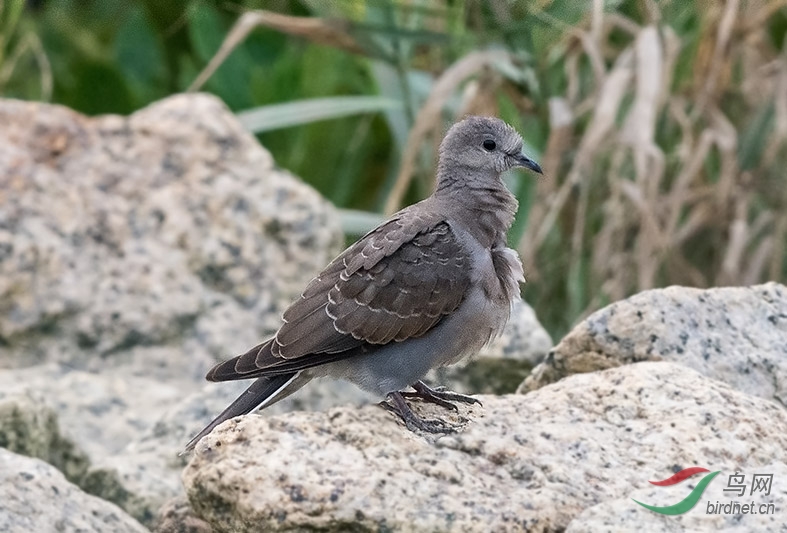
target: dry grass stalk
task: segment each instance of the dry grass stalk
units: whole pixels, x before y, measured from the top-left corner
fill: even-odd
[[[240,16],[226,36],[217,52],[211,59],[208,64],[189,87],[187,91],[198,91],[223,63],[226,59],[248,36],[256,28],[262,26],[288,34],[304,38],[313,42],[337,48],[356,54],[365,55],[365,50],[359,46],[349,32],[349,27],[346,22],[338,20],[324,20],[319,18],[290,16],[263,10],[245,12]]]
[[[756,6],[728,0],[702,12],[704,28],[696,47],[695,86],[673,87],[680,52],[685,46],[672,28],[658,25],[661,18],[657,1],[644,4],[650,24],[643,27],[618,13],[606,14],[599,25],[597,9],[590,9],[587,33],[578,27],[566,32],[579,46],[567,46],[564,59],[567,82],[562,104],[571,120],[550,132],[544,162],[553,184],[539,184],[519,249],[528,260],[531,278],[540,256],[550,256],[550,268],[569,272],[568,285],[589,258],[583,286],[588,288],[583,312],[643,289],[674,283],[696,285],[755,283],[782,276],[787,245],[787,187],[777,187],[778,193],[768,195],[762,181],[771,167],[787,160],[787,50],[776,56],[761,26],[784,2],[759,2]],[[739,165],[743,140],[740,112],[728,104],[739,93],[751,110],[773,105],[772,134],[764,137],[758,168],[742,171]],[[615,28],[633,36],[630,45],[622,46],[610,43],[610,31]],[[599,74],[598,49],[615,62],[612,68]],[[581,64],[591,66],[590,86],[580,81]],[[577,138],[578,147],[570,158],[562,156],[571,149],[565,140]],[[561,265],[555,265],[556,242],[565,250]],[[739,83],[730,73],[742,68],[746,78]],[[593,114],[586,123],[576,119],[589,111]],[[586,289],[568,288],[569,298]],[[780,211],[762,207],[766,204],[783,206]],[[596,230],[589,231],[591,217],[595,217]]]
[[[47,56],[40,38],[34,32],[28,32],[21,38],[11,51],[11,54],[4,60],[0,62],[0,90],[6,85],[14,73],[18,64],[28,51],[32,54],[39,68],[41,88],[40,100],[45,101],[50,101],[52,97],[53,85],[53,77],[51,65]],[[2,3],[0,0],[0,13],[2,13]]]
[[[583,173],[589,171],[592,167],[591,159],[611,131],[621,102],[632,76],[631,68],[634,54],[628,49],[618,59],[611,73],[606,75],[601,87],[594,115],[582,139],[567,178],[555,194],[547,200],[549,208],[543,219],[539,221],[528,218],[527,230],[523,240],[531,251],[540,247],[549,232],[553,227],[572,190],[583,178]]]

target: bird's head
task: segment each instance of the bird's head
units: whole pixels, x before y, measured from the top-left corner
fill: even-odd
[[[451,126],[440,146],[439,155],[439,172],[466,171],[499,175],[507,170],[517,167],[527,168],[540,174],[542,170],[538,164],[523,153],[523,140],[515,129],[499,119],[491,117],[470,116]]]

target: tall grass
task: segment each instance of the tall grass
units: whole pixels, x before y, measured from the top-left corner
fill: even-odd
[[[586,17],[563,36],[564,47],[554,57],[564,71],[565,87],[548,98],[550,130],[543,162],[548,174],[557,178],[539,183],[518,249],[527,257],[534,288],[532,296],[549,322],[564,326],[604,304],[645,289],[674,284],[697,286],[752,284],[771,279],[785,281],[785,231],[787,227],[787,48],[784,37],[786,11],[783,2],[745,2],[732,1],[708,3],[644,3],[607,13],[597,0]],[[562,302],[558,308],[545,302]]]

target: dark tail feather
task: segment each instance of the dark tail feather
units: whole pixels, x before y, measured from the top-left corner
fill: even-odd
[[[183,453],[191,451],[199,440],[208,434],[217,426],[226,420],[249,413],[284,388],[297,376],[297,372],[286,374],[260,378],[253,382],[250,387],[209,424],[194,437],[186,446]]]
[[[250,378],[252,373],[261,370],[255,363],[258,355],[263,350],[270,354],[270,345],[273,340],[269,340],[254,347],[245,353],[223,362],[216,365],[210,370],[206,376],[206,380],[215,382],[246,379]]]

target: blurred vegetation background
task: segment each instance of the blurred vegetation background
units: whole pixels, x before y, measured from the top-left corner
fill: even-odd
[[[507,178],[521,205],[510,239],[524,259],[528,281],[523,293],[555,339],[594,309],[638,291],[673,284],[703,287],[787,280],[787,1],[575,0],[332,0],[166,0],[0,0],[0,96],[60,103],[87,114],[129,113],[176,92],[202,90],[218,95],[273,154],[278,164],[298,174],[340,208],[350,240],[392,211],[429,194],[437,144],[450,123],[468,113],[499,115],[523,133],[528,150],[545,168],[544,179],[518,173]]]

